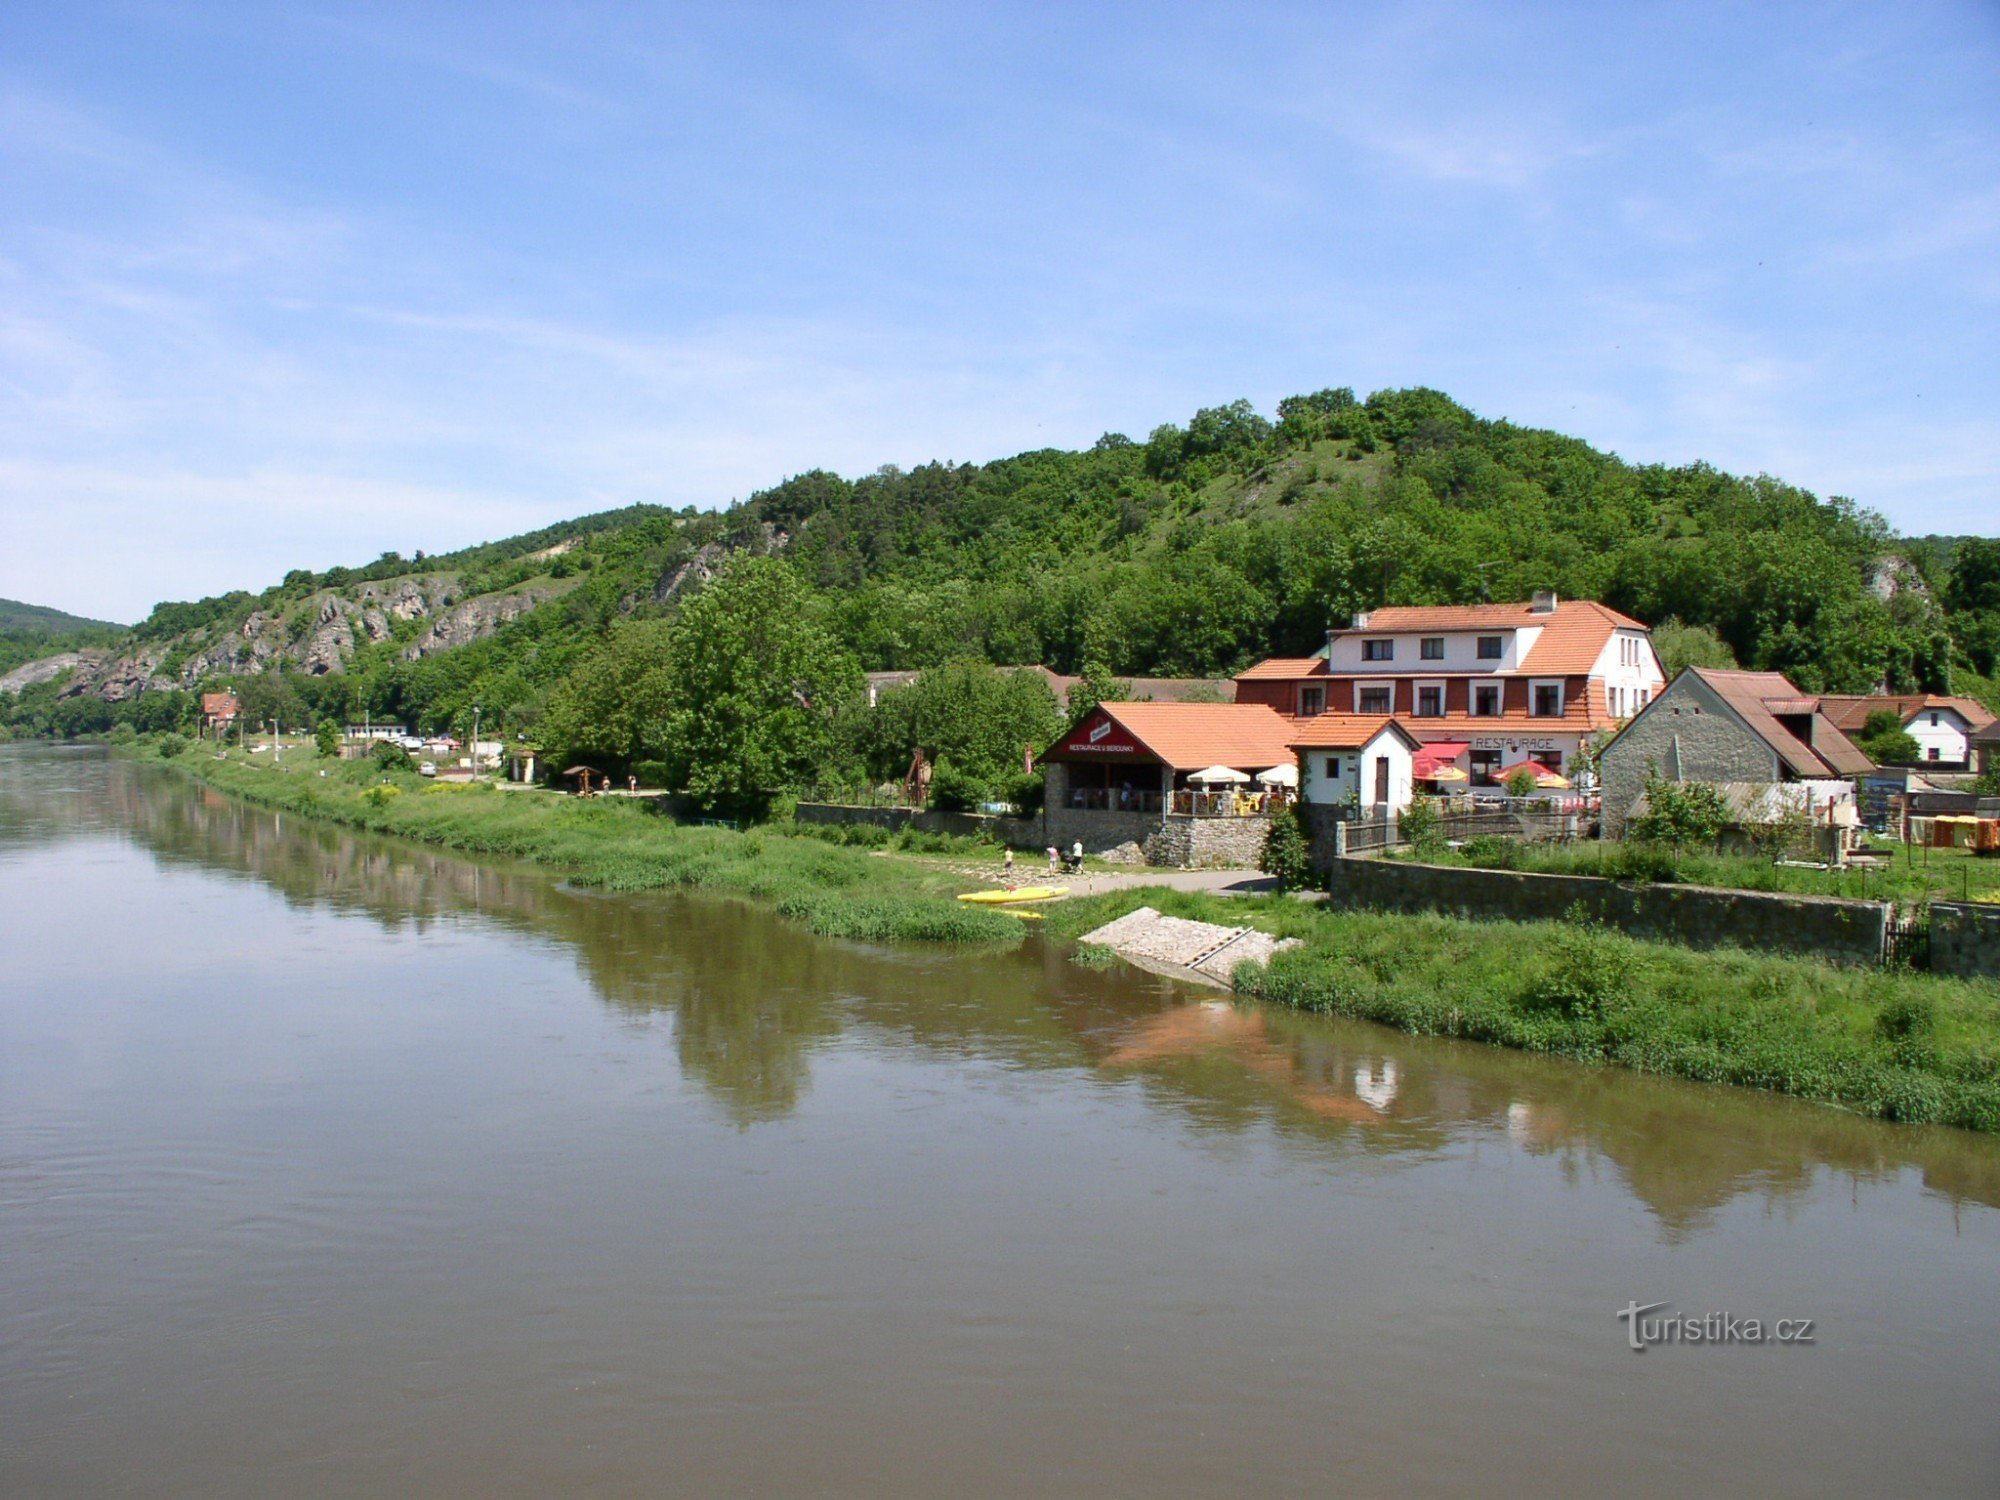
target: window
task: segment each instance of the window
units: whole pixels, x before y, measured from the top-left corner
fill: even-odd
[[[1358,689],[1357,700],[1357,711],[1364,714],[1388,714],[1392,712],[1391,699],[1393,690],[1387,686],[1365,686]]]
[[[1504,638],[1500,636],[1479,636],[1477,640],[1477,657],[1481,660],[1501,660],[1504,654]]]
[[[1927,749],[1927,760],[1936,761],[1940,759],[1940,749],[1934,746]]]
[[[1421,717],[1441,717],[1444,713],[1444,687],[1439,684],[1428,684],[1417,687],[1415,714]]]
[[[1443,637],[1420,637],[1420,658],[1424,660],[1443,660],[1445,642]]]
[[[1340,761],[1338,757],[1327,757],[1324,762],[1324,772],[1326,777],[1330,779],[1338,779],[1340,775]]]
[[[1936,712],[1931,712],[1929,716],[1929,722],[1932,727],[1937,727],[1940,723],[1940,715]]]
[[[1392,639],[1369,639],[1363,641],[1363,659],[1367,661],[1385,661],[1392,660],[1394,656],[1394,643]]]
[[[1609,690],[1610,710],[1613,717],[1623,717],[1623,705],[1624,689],[1617,687],[1613,687]]]
[[[1299,710],[1300,716],[1317,716],[1325,711],[1325,689],[1323,685],[1311,685],[1300,688]]]
[[[1501,715],[1502,689],[1498,684],[1475,684],[1473,691],[1472,710],[1473,715],[1483,717],[1497,717]]]
[[[1531,713],[1537,717],[1561,717],[1563,713],[1563,689],[1561,683],[1535,683],[1532,688]]]

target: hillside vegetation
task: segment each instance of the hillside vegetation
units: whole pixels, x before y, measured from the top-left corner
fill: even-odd
[[[2000,541],[1898,538],[1871,512],[1764,477],[1738,478],[1705,466],[1634,466],[1574,438],[1477,417],[1435,390],[1328,391],[1282,401],[1273,420],[1237,401],[1136,439],[1109,433],[1086,451],[1040,450],[985,464],[936,463],[849,479],[818,470],[797,476],[717,513],[634,505],[445,556],[383,557],[365,567],[293,572],[265,591],[160,605],[110,650],[15,676],[0,707],[17,733],[75,733],[121,721],[171,728],[205,684],[237,687],[254,717],[376,719],[463,728],[478,703],[487,723],[609,762],[673,761],[699,727],[685,712],[609,726],[592,719],[674,680],[713,694],[726,682],[674,644],[680,610],[747,559],[768,559],[753,595],[782,602],[780,633],[802,630],[816,683],[798,751],[756,772],[794,788],[816,756],[820,773],[879,774],[892,755],[842,731],[861,670],[1030,661],[1107,682],[1117,675],[1226,675],[1267,654],[1312,652],[1331,621],[1380,604],[1520,599],[1537,587],[1603,600],[1658,627],[1667,658],[1774,668],[1811,690],[1948,689],[1991,694],[2000,639]],[[745,641],[749,658],[778,659],[777,638]]]

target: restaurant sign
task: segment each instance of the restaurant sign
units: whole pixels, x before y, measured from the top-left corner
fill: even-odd
[[[1567,748],[1564,742],[1552,737],[1502,736],[1474,736],[1471,741],[1472,748],[1478,750],[1522,750],[1531,752],[1560,751]]]
[[[1058,756],[1067,756],[1071,754],[1129,756],[1145,753],[1140,745],[1108,716],[1100,712],[1066,739],[1053,753]]]

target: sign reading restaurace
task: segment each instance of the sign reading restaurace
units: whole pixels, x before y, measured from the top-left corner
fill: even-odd
[[[1058,757],[1074,754],[1132,756],[1146,753],[1132,737],[1100,711],[1064,740],[1051,754]]]

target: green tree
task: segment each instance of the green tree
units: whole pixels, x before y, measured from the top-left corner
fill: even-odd
[[[865,711],[861,668],[820,623],[809,592],[794,568],[772,558],[749,558],[735,562],[686,604],[674,629],[663,685],[669,706],[664,753],[679,785],[705,807],[760,817],[777,794],[804,789],[828,768],[848,719]]]
[[[671,674],[675,626],[664,620],[620,624],[592,649],[556,685],[538,728],[541,740],[559,768],[577,760],[625,768],[639,761],[664,758],[674,704]]]
[[[1260,868],[1275,878],[1281,891],[1290,891],[1306,887],[1311,881],[1309,838],[1305,827],[1302,804],[1290,804],[1272,816],[1260,862]]]
[[[315,740],[317,752],[322,758],[334,758],[338,753],[340,744],[341,732],[339,723],[331,718],[322,718],[315,730]]]
[[[1129,701],[1132,691],[1131,684],[1116,677],[1102,660],[1094,658],[1085,662],[1079,680],[1072,685],[1068,694],[1067,717],[1071,726],[1080,723],[1097,709],[1102,702]]]
[[[1652,629],[1652,642],[1666,676],[1670,681],[1686,668],[1732,669],[1738,666],[1735,654],[1714,630],[1706,626],[1686,624],[1677,618],[1670,617]]]
[[[1729,822],[1729,811],[1720,793],[1714,786],[1699,782],[1672,782],[1652,774],[1645,785],[1646,811],[1630,823],[1629,836],[1636,841],[1669,844],[1677,850],[1688,847],[1712,849]]]

